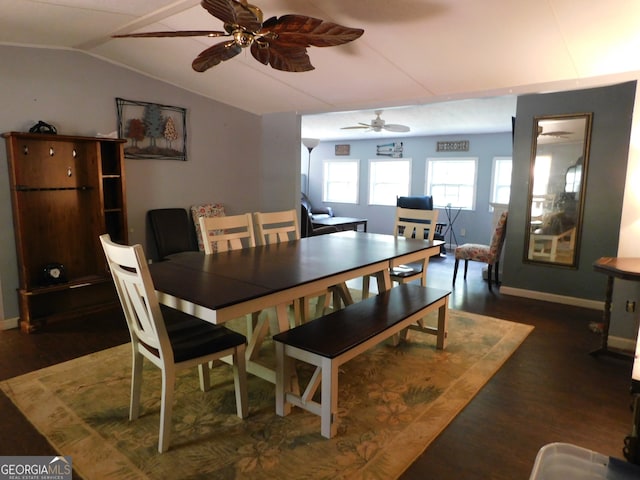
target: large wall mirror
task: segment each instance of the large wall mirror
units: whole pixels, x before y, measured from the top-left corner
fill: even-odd
[[[540,263],[565,267],[577,268],[578,263],[589,152],[592,117],[592,113],[534,117],[531,161],[531,179],[529,183],[528,207],[525,239],[524,260],[528,263]]]

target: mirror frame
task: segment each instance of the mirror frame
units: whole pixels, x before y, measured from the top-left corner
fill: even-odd
[[[532,142],[528,190],[526,205],[527,206],[523,258],[523,263],[574,269],[578,268],[587,180],[593,113],[583,113],[536,116],[533,120]],[[570,260],[552,260],[551,252],[548,259],[540,258],[540,253],[535,259],[530,252],[534,246],[532,238],[535,234],[534,230],[532,213],[534,201],[534,175],[539,147],[539,139],[543,131],[542,122],[551,120],[555,121],[578,120],[584,119],[584,129],[582,141],[582,156],[564,169],[565,173],[562,184],[564,188],[563,194],[572,194],[576,201],[575,224],[573,235],[573,251]],[[572,183],[572,192],[566,191],[569,174],[573,174]],[[548,238],[549,245],[556,245],[559,235],[546,235],[556,239]],[[575,175],[581,166],[580,178],[577,183]],[[556,208],[555,200],[552,208]],[[550,209],[547,213],[554,212]],[[561,134],[569,132],[557,132]],[[576,192],[576,183],[578,187]]]

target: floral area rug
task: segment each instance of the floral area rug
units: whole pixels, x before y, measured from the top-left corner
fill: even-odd
[[[435,336],[409,331],[408,340],[395,347],[386,342],[345,364],[339,374],[339,434],[329,441],[320,436],[320,417],[296,408],[286,417],[276,416],[274,385],[249,374],[249,417],[243,421],[236,416],[231,367],[224,364],[213,367],[211,391],[200,392],[196,369],[182,372],[177,380],[170,451],[157,454],[160,393],[160,370],[145,362],[141,417],[133,422],[128,421],[131,352],[128,344],[95,353],[2,382],[0,387],[61,455],[71,455],[76,473],[87,479],[387,479],[397,478],[424,450],[477,393],[527,337],[534,327],[489,317],[450,310],[448,346],[443,352],[435,349]]]

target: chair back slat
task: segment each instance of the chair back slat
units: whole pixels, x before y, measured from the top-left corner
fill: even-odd
[[[506,228],[508,215],[508,211],[504,211],[501,215],[496,225],[489,247],[489,254],[491,258],[495,261],[495,259],[499,259],[503,247],[506,234]]]
[[[255,238],[253,224],[253,220],[251,214],[246,214],[218,217],[199,217],[200,231],[205,253],[208,254],[251,247],[255,247]]]
[[[256,225],[257,237],[257,242],[261,244],[271,244],[284,242],[300,239],[300,232],[297,211],[294,209],[285,211],[263,213],[258,211],[254,215]]]
[[[394,235],[401,235],[407,238],[427,239],[433,241],[437,226],[438,210],[421,210],[398,207],[396,209],[396,215]]]
[[[133,344],[143,344],[150,353],[155,353],[159,360],[173,361],[173,354],[155,290],[149,271],[147,262],[141,245],[127,246],[113,243],[108,234],[103,234],[100,238],[122,307]],[[149,347],[158,351],[153,352]]]

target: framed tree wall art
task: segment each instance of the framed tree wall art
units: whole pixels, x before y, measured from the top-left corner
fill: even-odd
[[[146,102],[127,100],[120,98],[116,98],[119,138],[128,140],[124,148],[125,158],[138,159],[154,159],[187,161],[186,144],[187,137],[186,126],[186,109],[184,108]]]

